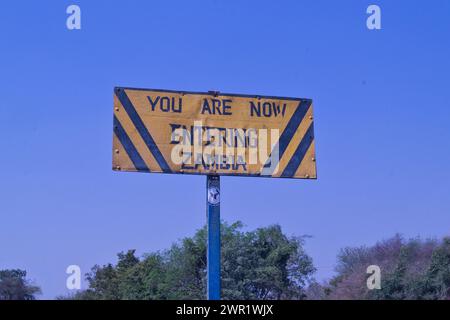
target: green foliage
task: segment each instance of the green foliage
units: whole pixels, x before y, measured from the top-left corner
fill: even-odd
[[[34,300],[37,294],[41,293],[40,288],[29,283],[29,282],[26,278],[26,271],[18,269],[11,270],[0,270],[0,300]]]
[[[223,237],[226,244],[223,250],[223,295],[228,299],[298,299],[304,296],[303,288],[315,270],[312,263],[312,259],[303,251],[302,239],[294,238],[287,238],[282,232],[280,226],[276,225],[258,229],[253,232],[243,233],[236,231],[242,226],[238,223],[233,225]]]
[[[222,299],[304,299],[304,288],[315,270],[311,258],[303,251],[303,238],[289,238],[283,234],[279,226],[272,226],[249,232],[243,232],[241,222],[230,224],[222,223]],[[75,295],[73,299],[204,299],[206,294],[206,227],[197,231],[193,237],[183,239],[164,252],[157,252],[146,255],[141,259],[136,257],[134,250],[118,254],[118,265],[95,266],[87,276],[90,288]]]
[[[405,240],[398,235],[388,240],[380,242],[372,247],[346,248],[340,252],[336,269],[337,275],[324,285],[315,284],[309,291],[312,298],[319,297],[330,299],[370,299],[393,300],[430,299],[450,299],[450,238],[444,238],[443,241],[413,239]],[[366,269],[369,265],[378,265],[381,269],[381,289],[369,290],[366,284],[367,278]]]
[[[450,238],[445,238],[441,246],[436,249],[433,253],[430,265],[420,284],[421,294],[420,298],[429,299],[450,299]]]

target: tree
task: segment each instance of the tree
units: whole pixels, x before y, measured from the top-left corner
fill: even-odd
[[[223,295],[225,299],[300,299],[304,297],[304,287],[315,271],[312,260],[305,252],[303,248],[303,238],[289,238],[283,234],[279,225],[275,225],[264,228],[260,228],[252,232],[239,232],[243,225],[238,222],[225,229],[223,237],[224,246],[222,257],[222,275]]]
[[[242,231],[242,222],[231,224],[223,223],[221,228],[222,236],[222,299],[300,299],[305,297],[304,289],[315,270],[311,259],[303,250],[303,238],[288,237],[282,233],[281,227],[277,225],[246,232]],[[196,231],[195,236],[182,239],[173,245],[169,250],[147,254],[142,259],[136,258],[134,250],[119,254],[117,265],[108,264],[102,267],[95,266],[87,276],[89,289],[74,296],[75,299],[204,299],[206,294],[206,227]]]
[[[442,243],[433,253],[430,265],[427,270],[423,278],[419,283],[420,293],[420,298],[427,299],[445,299],[450,300],[450,238],[445,238]]]
[[[0,300],[34,300],[37,294],[41,293],[40,288],[31,284],[26,278],[26,271],[18,269],[13,269],[11,270],[0,270]]]
[[[441,241],[433,240],[422,240],[418,238],[406,240],[397,235],[392,238],[378,243],[371,247],[343,248],[339,254],[336,269],[337,274],[329,281],[322,285],[316,283],[307,290],[310,298],[320,297],[328,299],[376,299],[385,300],[438,299],[450,299],[450,238],[445,238]],[[367,276],[366,270],[369,265],[378,265],[381,270],[381,289],[369,290],[366,284]]]

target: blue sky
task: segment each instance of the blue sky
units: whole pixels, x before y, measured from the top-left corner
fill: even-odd
[[[65,287],[67,265],[76,264],[86,273],[93,265],[116,261],[116,252],[134,248],[139,254],[166,248],[177,239],[190,235],[205,223],[205,177],[154,174],[116,173],[111,170],[113,86],[121,86],[199,91],[214,90],[238,93],[306,97],[314,100],[316,149],[319,180],[315,181],[226,177],[222,179],[222,218],[230,222],[241,219],[248,229],[279,223],[288,235],[312,235],[305,246],[318,268],[317,279],[331,276],[338,251],[344,246],[369,245],[398,233],[408,237],[440,237],[449,234],[450,218],[450,93],[448,76],[450,72],[450,1],[413,1],[352,0],[344,1],[74,1],[9,1],[0,7],[0,133],[0,268],[24,268],[43,289],[42,299],[68,293]],[[369,4],[379,4],[382,14],[382,30],[371,31],[366,28],[366,9]],[[82,29],[70,31],[66,28],[66,8],[71,4],[79,4],[82,14]]]

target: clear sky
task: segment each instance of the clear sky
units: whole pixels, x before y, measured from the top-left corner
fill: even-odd
[[[85,274],[93,265],[116,261],[116,252],[134,248],[138,254],[167,248],[175,240],[192,234],[205,223],[205,177],[155,174],[115,173],[111,169],[113,86],[122,86],[200,91],[213,90],[238,93],[306,97],[314,100],[316,149],[319,180],[303,180],[226,177],[222,179],[222,218],[230,222],[241,219],[248,229],[279,223],[288,235],[312,235],[305,246],[318,268],[317,279],[331,277],[338,250],[344,246],[369,245],[398,233],[408,237],[440,237],[449,234],[450,220],[450,34],[450,1],[386,1],[382,0],[312,1],[107,1],[7,1],[0,7],[0,120],[0,268],[24,268],[43,289],[43,299],[69,292],[65,286],[67,265],[78,264]],[[72,3],[81,7],[81,30],[67,30],[66,9]],[[369,30],[366,26],[368,4],[380,5],[382,30]]]

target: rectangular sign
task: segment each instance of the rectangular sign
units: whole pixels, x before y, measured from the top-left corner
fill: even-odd
[[[164,90],[140,89],[117,87],[114,92],[113,170],[141,172],[226,175],[316,179],[316,171],[312,100],[308,99],[234,94],[211,92],[207,93]]]

